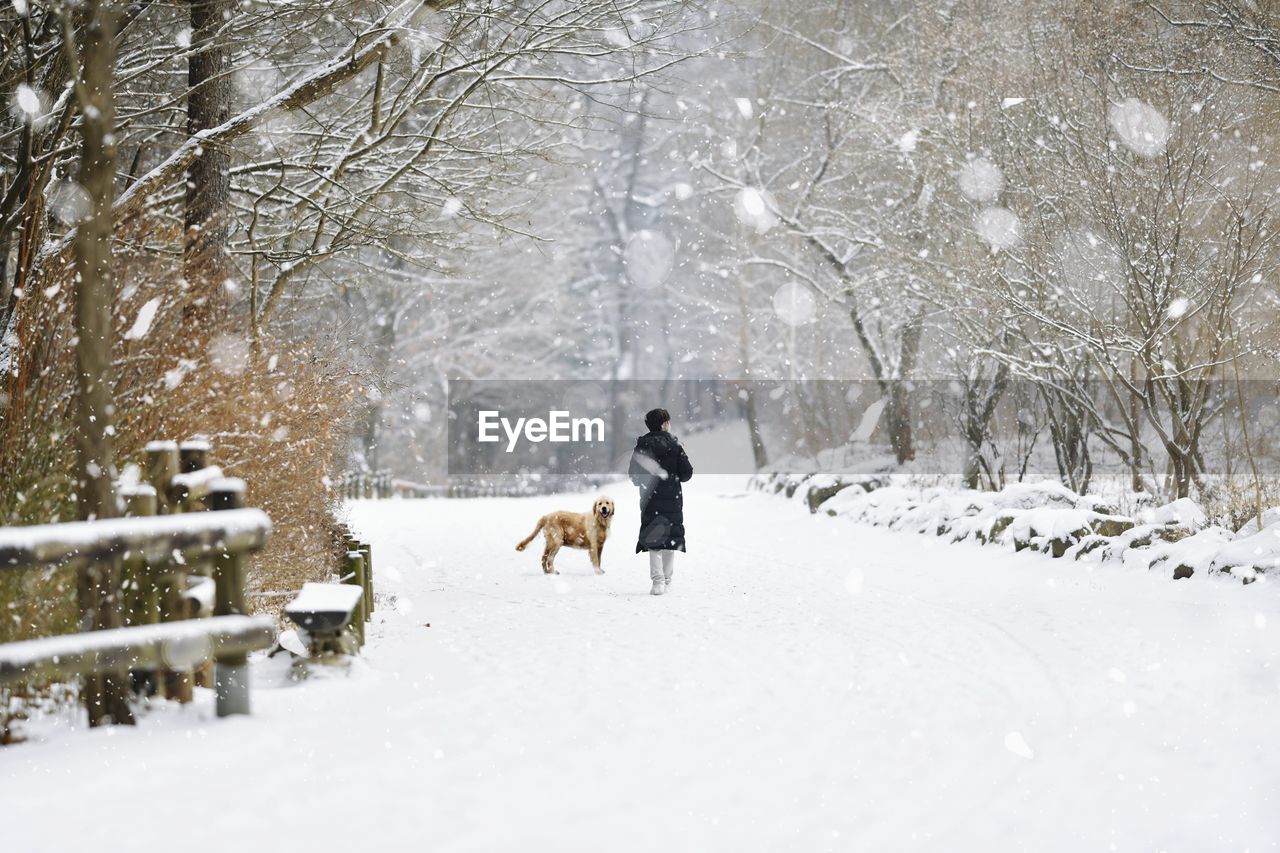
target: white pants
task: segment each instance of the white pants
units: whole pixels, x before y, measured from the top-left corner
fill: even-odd
[[[651,580],[655,582],[667,582],[673,577],[675,550],[664,550],[658,551],[650,550],[649,557]]]

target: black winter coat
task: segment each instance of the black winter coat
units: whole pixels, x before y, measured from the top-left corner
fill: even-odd
[[[629,468],[630,479],[640,489],[641,523],[636,552],[675,549],[685,551],[685,531],[683,517],[682,483],[692,478],[693,470],[685,451],[673,434],[657,431],[638,437]]]

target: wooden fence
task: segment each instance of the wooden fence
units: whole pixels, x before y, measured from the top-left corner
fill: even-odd
[[[203,441],[152,443],[146,447],[147,482],[122,490],[128,518],[62,523],[0,529],[0,572],[37,569],[83,572],[95,566],[119,563],[124,627],[0,645],[0,684],[40,678],[67,679],[77,676],[130,673],[135,688],[186,702],[191,700],[193,683],[216,688],[218,716],[249,712],[247,652],[268,646],[276,636],[274,619],[245,616],[245,556],[264,547],[271,533],[270,519],[260,510],[243,508],[245,484],[208,465],[209,445]]]
[[[349,472],[343,476],[340,485],[340,490],[343,497],[347,499],[385,499],[393,496],[393,480],[389,472],[380,471],[378,472]]]
[[[568,490],[597,488],[602,485],[619,479],[619,475],[588,475],[572,477],[519,478],[515,477],[455,479],[442,484],[423,484],[393,477],[387,472],[369,473],[355,472],[344,475],[340,486],[342,496],[347,499],[430,498],[525,497],[563,492]]]
[[[145,447],[145,481],[120,489],[127,517],[100,521],[62,523],[0,529],[0,571],[51,570],[85,573],[102,566],[119,567],[119,599],[124,627],[58,636],[0,645],[0,686],[35,680],[68,681],[77,677],[110,675],[120,682],[127,678],[134,692],[191,702],[195,686],[215,688],[217,715],[249,713],[248,652],[273,644],[277,625],[272,617],[246,615],[245,556],[267,545],[272,523],[261,510],[244,508],[245,484],[210,463],[211,447],[205,440],[151,442]],[[374,605],[372,547],[344,525],[338,525],[346,555],[340,584],[306,584],[301,593],[278,593],[294,597],[283,611],[304,630],[311,658],[356,653],[363,643]],[[358,482],[359,488],[382,496],[391,478]],[[90,707],[90,724],[105,721],[103,713]],[[101,699],[86,689],[81,692],[87,706]]]

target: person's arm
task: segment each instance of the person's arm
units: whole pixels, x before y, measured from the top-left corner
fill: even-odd
[[[633,485],[640,487],[644,485],[652,476],[646,469],[642,463],[641,457],[644,452],[637,447],[633,452],[630,460],[628,473]]]
[[[686,482],[691,479],[693,472],[692,466],[682,445],[678,445],[678,454],[676,474],[680,482]]]

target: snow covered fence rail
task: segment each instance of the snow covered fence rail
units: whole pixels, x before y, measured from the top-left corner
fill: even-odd
[[[200,557],[223,552],[247,553],[262,548],[269,538],[271,526],[267,515],[258,509],[237,509],[213,514],[191,514],[12,527],[0,529],[0,571],[6,570],[55,567],[76,570],[117,557],[141,557],[153,568],[175,561],[190,562]]]
[[[965,541],[1042,552],[1051,557],[1120,565],[1169,572],[1174,580],[1209,574],[1228,575],[1249,584],[1280,565],[1280,509],[1273,509],[1235,531],[1213,524],[1195,502],[1185,497],[1163,506],[1141,508],[1130,517],[1098,496],[1078,494],[1055,482],[1013,484],[996,493],[952,488],[920,488],[897,484],[890,474],[772,473],[754,476],[750,487],[805,503],[810,510],[892,529],[934,534],[955,543]]]
[[[275,639],[275,624],[270,618],[229,615],[199,620],[96,631],[0,645],[0,684],[40,677],[64,678],[68,676],[143,668],[156,668],[177,663],[193,666],[210,657],[223,658],[266,647]]]

